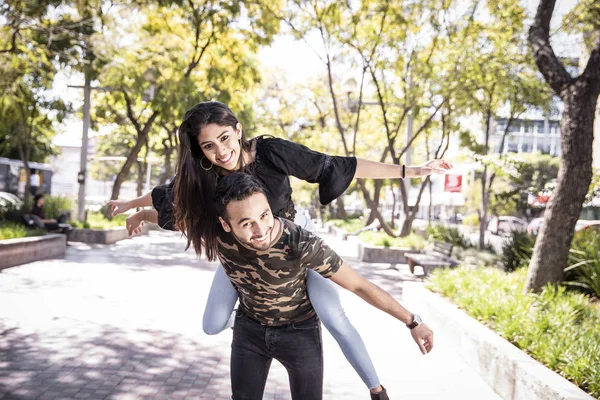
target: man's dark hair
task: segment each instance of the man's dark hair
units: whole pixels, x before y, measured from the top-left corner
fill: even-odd
[[[232,201],[241,201],[256,193],[260,193],[265,194],[264,188],[258,180],[249,174],[241,172],[236,172],[227,175],[220,179],[217,185],[214,197],[214,205],[217,215],[227,220],[226,209],[227,205]]]
[[[45,197],[44,196],[43,194],[37,194],[36,196],[35,194],[34,201],[36,204],[38,200]]]

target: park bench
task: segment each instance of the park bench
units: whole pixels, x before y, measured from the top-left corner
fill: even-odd
[[[448,266],[452,267],[457,265],[459,262],[451,257],[453,246],[452,244],[435,240],[432,244],[424,253],[404,253],[410,270],[414,275],[414,269],[417,265],[422,267],[425,275],[427,274],[436,268]]]

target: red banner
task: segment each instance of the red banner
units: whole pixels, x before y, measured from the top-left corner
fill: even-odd
[[[454,193],[461,192],[462,186],[462,176],[460,175],[445,175],[445,179],[444,190],[446,192],[452,192]]]

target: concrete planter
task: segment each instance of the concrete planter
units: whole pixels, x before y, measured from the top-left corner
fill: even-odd
[[[0,270],[10,267],[37,261],[46,259],[59,258],[63,258],[66,252],[66,235],[60,234],[48,234],[43,236],[12,239],[0,240]]]
[[[407,261],[404,254],[408,252],[413,253],[421,253],[417,250],[408,248],[387,248],[385,247],[366,244],[357,237],[349,236],[347,232],[340,228],[334,226],[329,223],[325,223],[324,226],[326,228],[327,232],[345,240],[349,238],[354,238],[358,242],[359,250],[359,259],[364,262],[375,263],[394,263],[405,264]]]
[[[75,229],[69,233],[69,241],[78,242],[82,242],[90,244],[112,244],[125,239],[129,238],[127,230],[125,227],[114,227],[116,228],[100,229]],[[142,234],[148,234],[149,231],[153,229],[152,224],[145,224],[143,230]]]
[[[594,400],[591,396],[558,374],[549,369],[468,315],[451,302],[424,288],[418,283],[405,282],[403,289],[403,300],[410,309],[418,312],[429,326],[444,336],[460,357],[471,367],[505,400]]]
[[[325,223],[324,226],[327,232],[337,237],[339,237],[345,240],[347,236],[347,232],[340,228],[336,227],[329,223]]]
[[[421,253],[417,250],[408,248],[395,248],[393,247],[389,248],[378,246],[368,245],[362,242],[359,245],[359,257],[361,261],[372,263],[392,263],[407,264],[406,256],[405,258],[404,253]]]

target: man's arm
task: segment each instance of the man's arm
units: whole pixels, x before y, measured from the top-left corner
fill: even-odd
[[[412,323],[414,314],[409,311],[405,308],[388,293],[363,277],[355,271],[344,262],[338,270],[330,279],[346,289],[351,291],[373,306],[387,313],[407,325]],[[433,347],[433,332],[425,324],[421,324],[410,331],[413,338],[418,345],[422,353],[425,354],[431,351]]]

